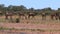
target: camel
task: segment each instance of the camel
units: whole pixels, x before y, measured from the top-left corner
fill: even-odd
[[[32,17],[33,18],[38,14],[35,13],[29,13],[28,15],[28,19]]]
[[[46,20],[46,13],[41,13],[42,19],[42,20]]]
[[[5,18],[6,20],[10,19],[11,22],[13,22],[12,18],[13,14],[14,13],[6,12],[5,14]]]
[[[26,14],[22,12],[21,12],[19,13],[18,14],[19,18],[25,17],[23,18],[27,19]]]
[[[51,18],[53,21],[54,17],[57,21],[59,19],[60,21],[60,13],[56,12],[56,13],[51,14]]]

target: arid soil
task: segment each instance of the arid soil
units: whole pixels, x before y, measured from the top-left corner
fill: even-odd
[[[60,34],[60,21],[58,20],[51,20],[49,16],[47,16],[46,20],[42,20],[40,16],[36,16],[35,18],[29,19],[20,19],[20,23],[18,23],[12,22],[14,23],[8,22],[3,22],[5,23],[1,22],[0,25],[0,27],[9,28],[22,29],[39,29],[46,30],[44,32],[36,31],[27,31],[29,30],[25,31],[15,30],[0,30],[0,34]],[[52,31],[50,31],[51,29]],[[3,17],[2,16],[2,18],[3,18]],[[53,31],[53,30],[54,30],[55,31]]]

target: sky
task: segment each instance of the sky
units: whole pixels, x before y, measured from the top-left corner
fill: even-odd
[[[0,4],[4,4],[6,6],[13,5],[17,5],[18,6],[23,5],[28,8],[32,8],[30,7],[37,9],[41,9],[49,7],[53,8],[51,9],[56,9],[60,8],[60,0],[0,0]]]

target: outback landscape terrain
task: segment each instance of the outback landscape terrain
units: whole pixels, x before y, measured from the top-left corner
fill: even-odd
[[[0,0],[0,34],[60,34],[60,1],[58,0]]]
[[[46,20],[42,20],[42,17],[40,16],[35,16],[34,18],[28,19],[23,19],[24,17],[21,18],[19,23],[12,22],[14,23],[10,22],[10,20],[5,20],[3,15],[1,18],[0,16],[1,21],[0,19],[0,34],[60,34],[60,21],[58,20],[51,20],[49,15],[48,17],[47,15]],[[16,20],[14,19],[18,17],[14,16],[13,16],[13,20]]]

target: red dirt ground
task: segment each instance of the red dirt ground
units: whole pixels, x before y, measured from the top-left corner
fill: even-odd
[[[27,29],[44,29],[44,30],[47,30],[47,29],[49,30],[50,28],[51,30],[60,30],[60,21],[56,21],[56,20],[55,21],[53,20],[53,21],[47,19],[50,19],[48,16],[46,21],[45,20],[43,21],[40,18],[42,17],[35,17],[35,19],[26,20],[24,19],[24,20],[21,20],[21,22],[20,23],[0,23],[0,27],[4,27],[4,28],[16,28],[16,29],[22,29],[22,28],[25,28],[26,29],[27,28]],[[0,31],[0,34],[21,34],[21,32],[25,33],[25,34],[60,34],[60,31],[52,31],[51,33],[50,31],[40,32],[39,31],[20,31],[18,30],[18,31],[13,30],[13,31],[9,31],[9,30],[8,31]],[[26,22],[28,22],[28,24]],[[33,23],[33,22],[35,22]],[[39,23],[38,22],[39,22]],[[35,23],[35,24],[34,23]],[[37,24],[38,23],[38,24]]]

